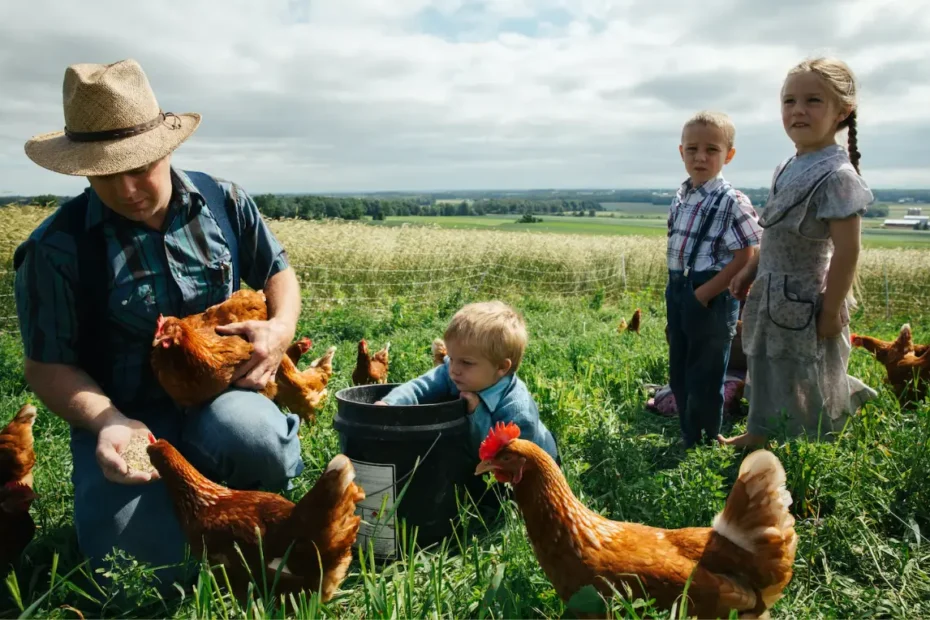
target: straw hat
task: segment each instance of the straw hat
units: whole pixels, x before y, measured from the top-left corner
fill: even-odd
[[[72,65],[66,68],[63,86],[64,130],[38,135],[26,142],[25,151],[28,157],[40,166],[59,173],[81,176],[95,176],[113,174],[137,168],[160,159],[170,153],[188,138],[200,124],[201,116],[195,113],[175,114],[162,112],[144,72],[135,60],[129,59],[107,65],[85,63]]]

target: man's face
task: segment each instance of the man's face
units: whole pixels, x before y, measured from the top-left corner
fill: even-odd
[[[116,174],[103,176],[87,177],[91,186],[106,206],[127,219],[144,223],[154,228],[161,228],[172,193],[172,185],[170,175],[170,155],[139,168]]]

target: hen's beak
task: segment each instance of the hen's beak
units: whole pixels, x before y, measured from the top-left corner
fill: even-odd
[[[481,475],[485,473],[492,472],[495,470],[492,460],[482,460],[477,466],[475,471],[475,475]]]
[[[157,336],[153,339],[152,346],[154,347],[158,346],[160,344],[164,341],[167,340],[167,336]]]

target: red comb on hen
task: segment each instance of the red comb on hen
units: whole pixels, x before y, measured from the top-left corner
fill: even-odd
[[[479,447],[479,458],[484,461],[495,457],[498,451],[520,436],[520,428],[513,422],[504,423],[499,421],[495,426],[490,429],[488,435]]]
[[[162,331],[166,318],[161,314],[158,315],[156,326],[156,333],[160,333]]]

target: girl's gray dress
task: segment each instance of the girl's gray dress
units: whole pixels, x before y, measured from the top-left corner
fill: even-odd
[[[769,436],[784,433],[790,436],[803,434],[828,439],[827,434],[841,430],[850,412],[878,394],[846,371],[850,352],[848,307],[845,301],[841,311],[844,327],[840,337],[824,340],[817,337],[817,320],[833,249],[827,220],[863,214],[873,199],[871,191],[852,166],[844,147],[835,144],[819,151],[789,158],[776,169],[769,197],[758,221],[763,228],[758,272],[744,308],[742,338],[748,364],[746,395],[749,401],[748,432]]]

